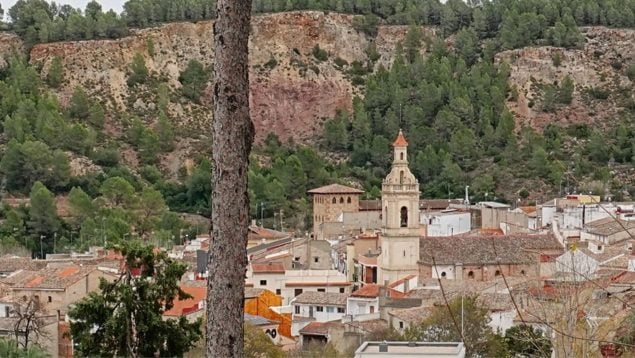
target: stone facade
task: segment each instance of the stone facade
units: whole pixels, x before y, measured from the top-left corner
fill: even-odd
[[[322,228],[323,224],[337,221],[343,212],[359,212],[359,199],[363,191],[353,188],[337,184],[333,184],[311,190],[307,192],[313,196],[313,237],[319,239],[323,239],[324,237]]]

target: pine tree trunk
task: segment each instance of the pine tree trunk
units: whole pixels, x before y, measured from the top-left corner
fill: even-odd
[[[217,0],[217,19],[214,24],[214,118],[212,140],[213,154],[212,227],[212,241],[210,247],[207,310],[206,357],[243,357],[243,315],[244,283],[247,260],[246,251],[249,216],[249,205],[247,187],[248,160],[254,135],[254,129],[249,112],[248,43],[250,24],[251,0]]]

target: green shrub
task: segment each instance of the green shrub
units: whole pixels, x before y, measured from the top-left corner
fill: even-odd
[[[328,55],[327,51],[324,50],[319,47],[319,44],[316,44],[314,48],[312,50],[312,54],[318,61],[322,62],[327,60],[328,59]]]

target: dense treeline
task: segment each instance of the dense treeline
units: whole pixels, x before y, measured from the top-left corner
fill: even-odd
[[[576,181],[586,178],[587,182],[594,180],[607,187],[585,187],[603,195],[605,189],[619,196],[629,187],[626,182],[611,181],[610,166],[618,164],[635,165],[635,105],[629,91],[612,93],[614,100],[624,106],[609,130],[592,129],[585,125],[563,126],[551,124],[542,135],[527,127],[516,133],[513,115],[506,108],[505,101],[517,96],[516,90],[507,85],[508,69],[505,64],[498,66],[491,61],[492,50],[487,46],[479,47],[476,33],[471,28],[457,32],[454,51],[449,51],[440,40],[428,39],[425,45],[418,29],[412,26],[390,70],[380,69],[366,79],[365,100],[354,100],[352,113],[341,112],[324,125],[324,148],[330,151],[350,153],[350,174],[363,182],[367,192],[372,196],[378,196],[381,181],[391,162],[391,142],[401,127],[408,137],[410,167],[422,184],[423,195],[429,197],[459,196],[465,185],[470,185],[475,199],[503,197],[496,189],[507,180],[525,178],[544,182],[556,191],[570,191],[583,189]],[[542,95],[533,106],[540,110],[553,113],[558,107],[571,103],[575,84],[568,76],[561,83],[542,85]],[[419,55],[419,47],[424,45],[430,50],[425,58]],[[607,100],[604,96],[597,97],[587,94],[592,101]],[[519,196],[528,195],[526,189]]]
[[[372,36],[380,22],[392,24],[438,25],[446,36],[463,28],[472,28],[479,38],[499,38],[502,48],[517,48],[544,39],[557,46],[575,47],[582,38],[575,26],[598,25],[617,27],[635,27],[635,0],[563,0],[559,1],[543,0],[504,0],[465,2],[461,0],[450,0],[444,4],[435,0],[253,0],[253,11],[257,13],[279,12],[297,10],[317,10],[332,11],[359,15],[355,20],[356,27]],[[125,36],[130,28],[153,26],[161,23],[177,21],[198,21],[215,18],[215,0],[129,0],[124,5],[124,12],[118,15],[112,11],[104,12],[99,2],[91,1],[83,11],[67,5],[60,6],[41,0],[19,0],[8,12],[11,28],[23,37],[28,44],[66,40],[113,38]]]
[[[184,170],[178,181],[166,179],[157,167],[158,156],[173,149],[173,128],[166,109],[169,98],[166,84],[157,84],[157,112],[154,125],[142,122],[138,117],[122,115],[126,130],[121,138],[110,138],[102,133],[105,120],[105,111],[101,103],[88,95],[82,87],[76,87],[67,106],[62,106],[45,84],[55,88],[64,80],[63,68],[55,68],[55,59],[44,82],[35,68],[22,59],[12,58],[7,67],[0,72],[0,117],[2,125],[3,150],[0,165],[2,196],[29,197],[29,205],[5,205],[0,208],[0,246],[25,246],[35,253],[59,251],[71,248],[84,249],[91,245],[114,243],[125,238],[139,237],[163,244],[182,242],[186,235],[192,236],[205,230],[205,224],[195,228],[183,222],[175,212],[189,212],[208,216],[211,190],[211,172],[209,162],[201,158],[191,170]],[[142,60],[128,74],[131,87],[153,81]],[[139,167],[132,170],[121,161],[120,152],[127,143],[138,155]],[[88,158],[98,166],[84,168],[81,161],[75,165],[79,170],[72,170],[74,158]],[[63,196],[67,198],[61,205],[56,196]],[[61,211],[66,213],[64,220],[58,216]]]

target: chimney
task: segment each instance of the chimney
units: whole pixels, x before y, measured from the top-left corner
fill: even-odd
[[[379,344],[379,352],[382,353],[387,353],[388,351],[388,345],[386,341],[383,341],[383,342]]]

